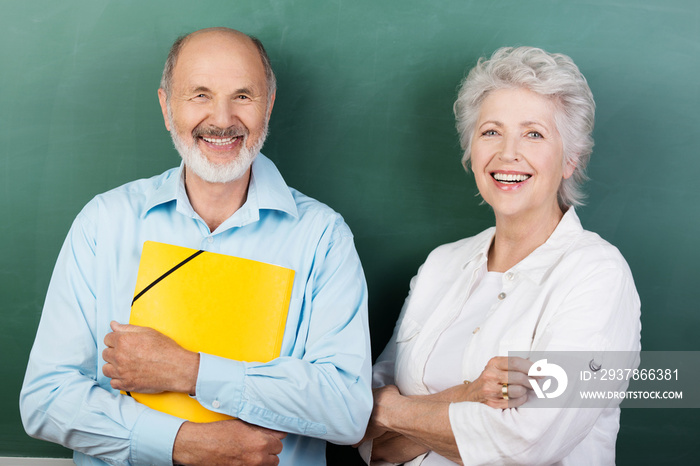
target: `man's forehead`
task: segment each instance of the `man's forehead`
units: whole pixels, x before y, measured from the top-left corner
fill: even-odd
[[[182,51],[189,47],[195,47],[200,45],[209,46],[220,44],[237,45],[235,46],[246,47],[252,50],[256,49],[254,42],[249,36],[238,31],[227,29],[214,28],[196,31],[188,35],[182,45]]]
[[[214,31],[206,34],[198,34],[190,39],[184,44],[174,68],[173,76],[174,84],[187,87],[211,86],[222,80],[239,81],[241,86],[252,87],[265,86],[265,70],[258,50],[250,38],[240,33],[232,34],[225,32]]]
[[[175,67],[182,61],[193,60],[200,58],[209,59],[209,57],[250,62],[251,65],[263,65],[258,51],[253,42],[246,36],[239,36],[226,33],[216,32],[205,34],[199,34],[194,37],[190,38],[183,44]]]

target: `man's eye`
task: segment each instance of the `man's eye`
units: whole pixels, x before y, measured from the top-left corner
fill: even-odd
[[[244,95],[241,95],[237,96],[237,99],[242,100],[248,100],[249,98],[248,96]]]

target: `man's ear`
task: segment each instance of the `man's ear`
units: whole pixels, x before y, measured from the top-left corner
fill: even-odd
[[[167,106],[167,95],[164,89],[160,88],[158,90],[158,96],[166,129],[171,132],[168,115]]]
[[[267,119],[269,120],[271,115],[272,109],[273,108],[276,96],[276,91],[275,91],[270,98],[270,101],[267,107]]]

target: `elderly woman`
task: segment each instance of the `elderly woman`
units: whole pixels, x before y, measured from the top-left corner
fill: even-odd
[[[529,47],[498,49],[489,60],[481,59],[462,83],[454,108],[466,167],[473,172],[482,199],[493,208],[496,224],[478,235],[435,248],[411,282],[410,291],[391,339],[374,368],[375,405],[363,450],[371,445],[372,464],[404,463],[412,465],[487,464],[614,464],[619,407],[531,409],[521,405],[534,396],[527,374],[532,362],[507,355],[509,351],[640,351],[640,304],[630,270],[618,250],[597,235],[583,229],[573,206],[581,204],[584,171],[593,146],[594,99],[584,77],[569,57]]]

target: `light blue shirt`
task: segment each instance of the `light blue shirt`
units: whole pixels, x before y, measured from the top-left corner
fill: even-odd
[[[93,198],[76,218],[60,253],[52,277],[20,397],[22,419],[28,434],[72,448],[76,464],[172,464],[173,443],[183,420],[153,410],[114,390],[102,372],[104,341],[111,320],[128,323],[142,245],[149,240],[247,258],[291,268],[296,272],[280,358],[267,363],[247,363],[201,354],[195,397],[204,407],[262,426],[290,433],[279,456],[281,465],[325,465],[325,441],[351,445],[362,438],[372,406],[366,283],[350,230],[339,213],[287,186],[273,163],[260,153],[253,165],[247,200],[239,210],[212,232],[191,206],[185,192],[181,166],[153,178],[135,181]]]

